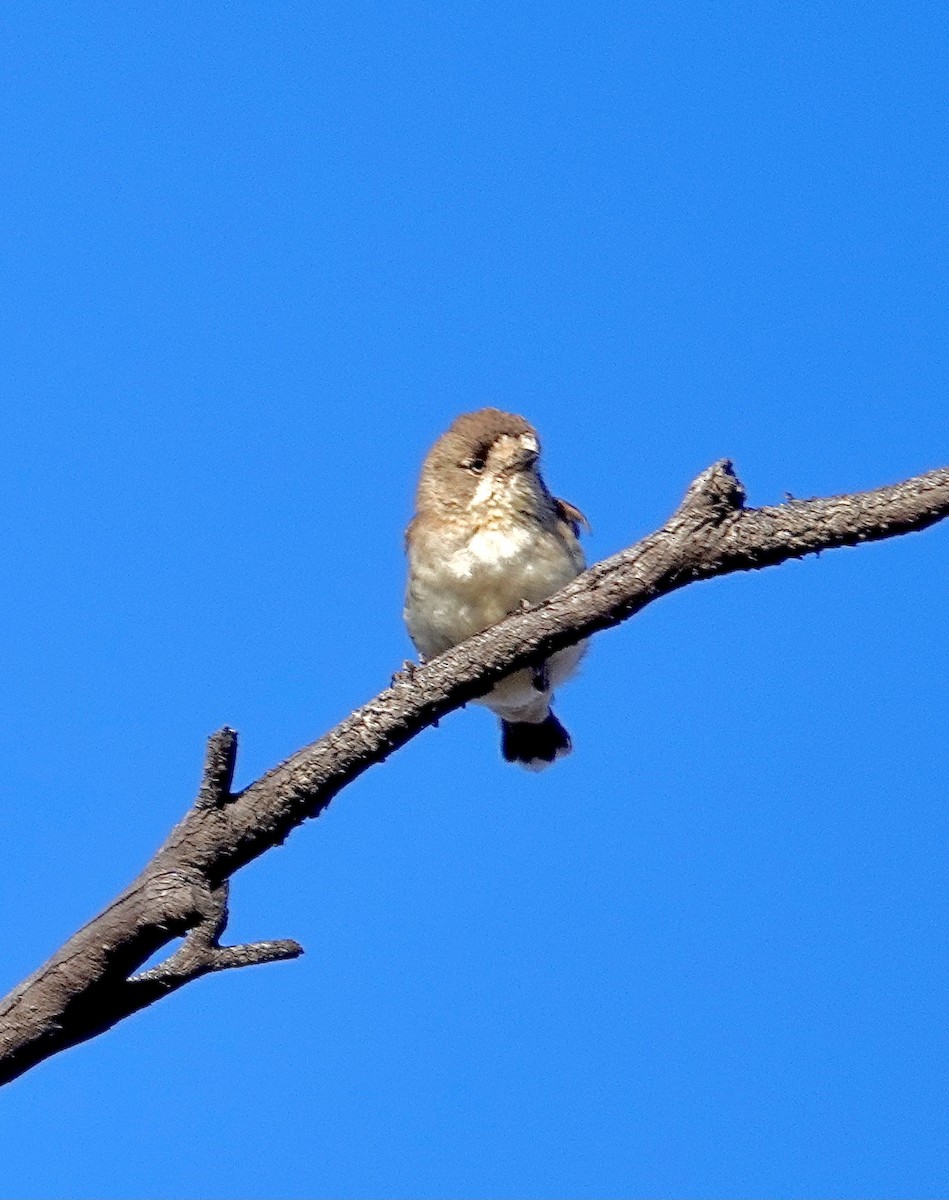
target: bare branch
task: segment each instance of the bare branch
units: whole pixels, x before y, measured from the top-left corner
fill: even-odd
[[[868,492],[746,510],[744,491],[728,461],[719,462],[702,473],[689,487],[680,506],[660,530],[588,570],[544,603],[517,613],[425,665],[393,676],[392,685],[325,734],[236,795],[231,794],[237,735],[226,727],[210,738],[201,788],[192,808],[136,880],[97,917],[76,933],[51,959],[0,1002],[0,1083],[9,1081],[51,1055],[91,1037],[188,982],[210,972],[297,957],[303,950],[289,939],[223,948],[218,943],[227,921],[227,881],[240,868],[280,842],[307,818],[318,816],[344,786],[447,713],[485,691],[511,670],[542,660],[552,652],[628,619],[653,601],[696,581],[771,565],[816,552],[921,530],[949,515],[949,468]],[[154,953],[182,935],[186,941],[165,963],[135,975]]]

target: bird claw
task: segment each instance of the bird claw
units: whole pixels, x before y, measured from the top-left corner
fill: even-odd
[[[401,682],[413,682],[416,673],[420,665],[411,660],[405,660],[401,669],[392,674],[391,679],[391,687]]]
[[[549,666],[546,660],[539,664],[532,665],[530,669],[531,679],[531,683],[534,689],[540,693],[544,693],[548,691],[550,686],[549,671]]]

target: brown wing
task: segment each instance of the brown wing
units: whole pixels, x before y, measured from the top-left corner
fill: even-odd
[[[575,536],[579,538],[581,527],[588,532],[592,531],[590,524],[585,516],[578,508],[566,501],[555,497],[554,504],[558,515],[572,530]]]

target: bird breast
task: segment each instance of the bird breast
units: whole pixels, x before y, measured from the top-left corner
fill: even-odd
[[[466,540],[446,548],[443,554],[428,552],[413,555],[405,614],[411,633],[422,654],[429,658],[493,624],[525,603],[534,604],[552,594],[578,573],[578,563],[561,537],[538,522],[527,523],[507,521],[502,524],[484,524]]]

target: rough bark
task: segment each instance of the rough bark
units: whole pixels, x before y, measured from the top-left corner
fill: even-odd
[[[506,673],[634,615],[651,602],[695,581],[776,564],[812,553],[921,530],[949,515],[949,467],[868,492],[746,510],[744,492],[727,460],[710,467],[691,484],[679,508],[659,531],[591,568],[544,603],[516,614],[423,666],[400,672],[389,688],[238,794],[231,793],[237,734],[225,728],[210,738],[201,786],[193,806],[146,867],[127,889],[0,1003],[0,1083],[8,1082],[52,1055],[105,1031],[113,1024],[209,972],[297,957],[303,949],[290,939],[223,948],[219,941],[226,925],[228,880],[237,870],[283,840],[306,819],[318,816],[345,785],[444,715],[483,692]],[[184,934],[184,944],[158,967],[136,974],[151,955]]]

